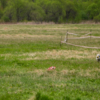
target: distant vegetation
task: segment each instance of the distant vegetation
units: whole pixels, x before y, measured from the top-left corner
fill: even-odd
[[[99,22],[100,20],[100,1],[98,0],[0,0],[0,22],[14,22],[27,21],[46,22],[52,22],[50,21],[57,23],[67,23],[69,22],[74,23],[84,21],[91,20],[97,22]]]

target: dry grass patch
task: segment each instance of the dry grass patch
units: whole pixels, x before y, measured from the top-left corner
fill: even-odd
[[[55,70],[57,69],[49,71],[40,69],[36,69],[32,71],[28,71],[27,73],[36,74],[36,76],[43,76],[43,79],[48,78],[52,78],[50,79],[56,80],[59,76],[59,80],[61,80],[65,78],[64,76],[69,76],[70,74],[70,76],[74,75],[86,77],[92,77],[93,78],[98,77],[99,79],[100,76],[97,75],[97,73],[100,73],[100,68],[95,68],[91,69],[87,69],[85,70],[81,69],[75,70],[76,69],[69,70],[71,69],[62,70],[58,72],[58,71]]]
[[[40,69],[36,69],[32,71],[28,71],[28,73],[34,74],[34,73],[40,76],[41,75],[44,73],[44,70]]]
[[[100,76],[96,74],[100,73],[100,68],[92,68],[94,69],[90,69],[82,70],[83,69],[79,70],[74,70],[76,69],[71,70],[65,69],[67,70],[62,70],[61,73],[62,76],[67,75],[73,75],[74,74],[78,76],[89,77],[90,77],[94,78],[95,76],[99,78]]]
[[[31,96],[28,100],[35,100],[36,96],[35,98],[35,95]]]
[[[99,53],[95,50],[91,51],[86,50],[82,51],[72,50],[54,50],[50,51],[46,51],[40,52],[26,53],[14,55],[12,54],[1,54],[1,56],[9,57],[12,56],[21,57],[22,55],[23,59],[20,60],[36,60],[43,59],[41,60],[45,59],[43,60],[48,59],[62,59],[62,58],[66,59],[70,58],[74,58],[81,59],[79,58],[93,59],[95,60],[96,59],[96,55]]]
[[[87,50],[83,51],[71,50],[61,50],[55,51],[57,50],[54,50],[50,51],[45,51],[41,52],[27,53],[20,55],[20,56],[24,55],[22,56],[28,56],[24,59],[22,60],[30,60],[34,59],[32,60],[37,59],[35,60],[40,59],[56,59],[65,58],[66,59],[71,58],[75,58],[79,59],[82,58],[95,59],[96,57],[96,55],[98,52],[94,50],[95,51],[89,52],[91,51],[85,51]]]
[[[79,71],[79,75],[82,76],[88,77],[86,76],[94,78],[95,76],[99,78],[100,76],[97,74],[100,73],[100,68],[95,68],[91,69],[83,70],[82,69]]]
[[[11,34],[13,35],[7,34],[0,34],[0,38],[9,39],[15,38],[19,39],[24,38],[54,38],[56,36],[52,35],[36,35],[24,34]]]

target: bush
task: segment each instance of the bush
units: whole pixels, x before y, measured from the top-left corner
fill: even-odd
[[[87,14],[89,19],[91,20],[95,19],[93,18],[98,15],[99,11],[97,4],[93,3],[89,5],[87,9]]]
[[[53,99],[46,95],[43,95],[39,92],[37,92],[35,100],[53,100]]]
[[[47,22],[51,21],[58,22],[62,22],[63,20],[64,15],[65,16],[64,8],[62,4],[62,3],[57,0],[45,1],[47,0],[42,0],[41,2],[37,1],[36,3],[43,8],[43,9],[45,13],[45,17],[44,21],[48,21]]]
[[[70,97],[66,96],[65,97],[64,95],[63,100],[71,100]]]
[[[5,95],[0,96],[0,100],[11,100],[11,94],[10,96],[7,92]]]
[[[36,100],[40,100],[41,96],[41,93],[39,92],[37,92],[36,96]]]
[[[4,13],[2,17],[2,18],[4,21],[8,21],[9,18],[9,21],[17,21],[16,14],[14,13],[16,13],[12,6],[9,7],[9,5],[4,11]]]
[[[29,3],[27,6],[28,9],[27,14],[27,20],[41,21],[42,22],[44,20],[45,14],[42,8],[37,5],[33,3]]]
[[[74,4],[74,3],[69,1],[69,2],[66,3],[66,14],[65,18],[66,22],[74,21],[76,18],[78,13],[77,9]]]
[[[98,22],[100,22],[100,13],[99,15],[94,17],[94,21],[97,23]]]
[[[76,100],[81,100],[81,98],[76,98]]]
[[[10,21],[8,16],[4,16],[3,18],[4,22],[9,22]]]
[[[0,0],[1,6],[3,9],[7,6],[7,0]]]
[[[1,2],[0,5],[0,19],[2,17],[3,13],[2,7],[1,6]]]

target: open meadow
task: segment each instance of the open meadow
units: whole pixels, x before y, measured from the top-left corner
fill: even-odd
[[[72,33],[68,35],[68,43],[72,43],[72,44],[85,46],[92,47],[98,47],[100,48],[100,38],[92,38],[92,36],[96,37],[100,37],[100,24],[0,24],[0,100],[100,100],[100,61],[99,64],[96,60],[96,56],[99,52],[100,55],[100,49],[89,48],[84,48],[61,43],[61,41],[64,41],[66,36],[67,31]],[[91,33],[91,37],[89,33],[90,38],[76,39],[71,39],[69,38],[81,37],[85,37],[90,31]],[[53,66],[57,67],[55,69],[51,71],[47,71],[47,69],[52,66]]]

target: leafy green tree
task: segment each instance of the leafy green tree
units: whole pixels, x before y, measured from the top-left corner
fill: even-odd
[[[63,16],[64,16],[63,9],[62,5],[57,1],[51,1],[53,2],[48,2],[47,7],[46,11],[47,9],[46,14],[47,15],[46,18],[49,22],[50,21],[58,22],[62,15]]]
[[[3,13],[2,7],[1,6],[1,2],[0,5],[0,19],[2,17]]]
[[[0,0],[0,1],[2,8],[5,8],[7,5],[7,0]]]
[[[10,21],[20,21],[26,19],[26,7],[27,1],[25,2],[22,0],[11,0],[9,3],[9,4],[6,8],[4,12],[4,16],[3,16],[5,19],[6,15],[8,17]]]
[[[39,6],[37,4],[33,3],[28,3],[27,6],[28,10],[27,8],[28,12],[27,10],[27,20],[41,21],[42,22],[44,20],[45,14],[44,10]]]
[[[77,9],[74,4],[74,3],[69,1],[69,2],[66,3],[66,15],[65,19],[67,22],[72,21],[74,21],[78,13]]]
[[[42,21],[50,22],[48,21],[53,21],[57,23],[60,23],[65,22],[63,23],[70,22],[79,22],[81,20],[90,20],[99,21],[100,13],[100,1],[98,0],[0,0],[0,22],[2,19],[7,22],[8,21],[12,21],[17,22],[27,20],[31,21],[31,20],[43,22]]]
[[[42,8],[38,6],[31,1],[30,2],[27,0],[26,1],[22,0],[11,0],[11,1],[7,7],[6,8],[4,12],[4,14],[3,18],[6,19],[7,19],[8,16],[9,21],[15,21],[13,22],[17,21],[17,22],[25,20],[31,20],[38,21],[42,21],[44,17],[44,13],[42,9],[40,9]]]
[[[95,3],[93,3],[89,5],[87,9],[87,14],[89,19],[91,20],[95,19],[93,18],[99,14],[99,10],[97,4]]]
[[[45,12],[46,17],[45,15],[45,21],[49,21],[48,22],[50,21],[59,22],[62,20],[63,20],[63,16],[65,16],[65,11],[64,13],[63,5],[57,0],[50,0],[52,1],[45,0],[40,1],[42,2],[37,1],[37,4],[41,6]]]

